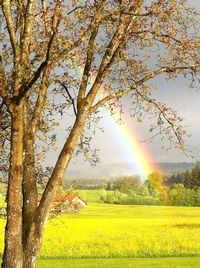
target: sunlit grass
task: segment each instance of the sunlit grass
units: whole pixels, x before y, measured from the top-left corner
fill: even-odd
[[[44,236],[43,244],[40,256],[46,258],[52,257],[57,258],[115,258],[148,257],[190,256],[200,256],[200,208],[180,207],[129,206],[121,205],[111,205],[100,203],[89,203],[86,208],[77,213],[73,213],[63,214],[48,222]],[[3,236],[5,221],[0,219],[0,252],[3,252]]]
[[[111,205],[101,204],[89,204],[87,208],[76,214],[64,214],[49,222],[45,233],[43,246],[41,253],[41,257],[52,257],[79,258],[90,257],[103,258],[107,257],[111,258],[122,257],[144,257],[175,256],[200,256],[200,208],[164,207],[130,206]]]
[[[120,259],[119,258],[115,259],[50,259],[38,260],[36,268],[73,268],[109,268],[107,267],[121,268],[125,267],[126,268],[168,268],[200,268],[200,258],[195,257],[189,258],[191,257],[184,257],[182,258],[178,257],[176,258],[147,258],[149,259],[142,258],[128,259],[124,258]]]

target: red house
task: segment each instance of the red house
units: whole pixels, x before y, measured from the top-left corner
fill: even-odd
[[[74,194],[69,194],[65,195],[56,195],[54,199],[54,206],[58,206],[56,205],[61,204],[63,208],[62,211],[76,211],[80,209],[85,207],[86,206],[86,202],[79,196]],[[37,202],[38,200],[38,205],[42,198],[42,195],[38,195]]]

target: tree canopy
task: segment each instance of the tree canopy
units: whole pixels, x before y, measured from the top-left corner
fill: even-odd
[[[34,267],[36,258],[41,247],[42,237],[49,210],[58,189],[62,183],[65,171],[76,148],[84,152],[87,159],[90,152],[90,146],[91,137],[87,135],[87,128],[90,128],[99,121],[99,109],[107,104],[110,108],[111,114],[115,112],[115,107],[120,105],[120,99],[127,94],[132,105],[131,113],[141,121],[143,114],[153,114],[155,121],[150,127],[151,132],[156,135],[156,128],[162,139],[168,140],[170,145],[183,150],[185,131],[182,125],[182,120],[173,109],[153,97],[151,80],[159,76],[164,79],[174,79],[178,76],[189,78],[193,87],[198,80],[200,62],[199,51],[199,13],[195,10],[188,7],[185,0],[127,0],[117,1],[113,0],[65,1],[60,0],[40,1],[32,0],[18,1],[2,0],[0,14],[1,25],[0,30],[0,110],[1,119],[0,124],[1,131],[0,152],[4,155],[1,164],[1,170],[8,173],[7,211],[7,222],[5,236],[5,247],[3,259],[3,267]],[[54,168],[47,178],[47,184],[39,206],[37,202],[37,178],[39,162],[42,153],[37,146],[49,142],[54,144],[55,136],[50,132],[56,124],[54,116],[58,111],[61,115],[66,112],[73,114],[73,120],[66,122],[67,136]],[[6,162],[5,154],[9,157],[9,163]],[[94,151],[91,156],[96,156]],[[46,137],[48,132],[49,141]]]

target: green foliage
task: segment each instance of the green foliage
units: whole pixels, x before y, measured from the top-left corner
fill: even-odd
[[[200,206],[200,189],[197,189],[199,190],[185,188],[183,184],[174,184],[172,188],[169,191],[168,196],[169,204],[173,206]]]
[[[177,206],[189,206],[191,207],[196,206],[200,206],[200,188],[192,189],[185,188],[183,184],[175,184],[169,188],[163,186],[160,192],[154,187],[150,180],[148,180],[136,191],[130,190],[125,194],[117,190],[115,191],[105,191],[105,190],[101,192],[101,200],[106,203],[113,204],[136,205],[156,205]]]
[[[159,195],[159,193],[153,184],[150,180],[146,180],[144,184],[144,185],[147,189],[150,196],[155,197]]]
[[[148,188],[144,183],[139,189],[137,192],[138,195],[143,196],[149,196],[150,194]]]
[[[183,174],[183,182],[185,187],[190,189],[194,189],[195,188],[200,187],[200,165],[198,165],[194,167],[191,171],[187,171],[184,173]]]
[[[134,267],[139,268],[167,268],[172,267],[181,268],[186,267],[195,268],[199,267],[200,258],[196,257],[185,257],[183,258],[178,257],[174,258],[125,258],[101,259],[64,259],[39,259],[37,263],[37,268],[74,268],[91,268],[89,267],[96,268],[123,268],[121,267],[132,268]]]
[[[136,194],[133,190],[128,192],[128,194],[126,194],[122,193],[117,190],[116,191],[107,193],[108,194],[104,195],[103,201],[106,203],[112,204],[116,204],[133,205],[160,205],[160,203],[159,199],[154,198],[150,196],[144,196]]]
[[[105,192],[107,193],[103,195],[105,196],[102,196],[102,200],[106,203],[113,204],[126,204],[127,196],[127,194],[122,193],[117,190],[115,191],[109,192]]]
[[[145,183],[146,186],[151,196],[155,197],[159,195],[159,194],[163,189],[163,178],[160,173],[156,172],[152,172],[148,177],[148,178]]]
[[[107,192],[108,191],[112,190],[112,185],[110,181],[108,181],[106,188]]]
[[[131,190],[138,190],[141,185],[141,181],[139,176],[125,176],[118,178],[115,182],[114,180],[112,190],[117,190],[121,192],[126,193]]]

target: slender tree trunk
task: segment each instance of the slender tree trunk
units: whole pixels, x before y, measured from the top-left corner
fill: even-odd
[[[22,215],[23,245],[24,253],[28,250],[27,246],[27,242],[34,217],[37,207],[37,187],[35,169],[35,151],[34,147],[35,141],[35,134],[32,129],[31,123],[28,111],[29,109],[27,100],[25,100],[24,107],[24,138],[23,142],[24,146],[24,158],[23,179],[22,184],[23,202]]]
[[[23,182],[22,186],[23,196],[22,222],[23,230],[23,244],[24,264],[24,268],[30,268],[35,267],[35,261],[37,254],[35,251],[35,230],[33,233],[34,221],[34,217],[36,212],[37,206],[37,189],[35,173],[34,145],[34,138],[31,132],[32,131],[28,131],[26,140],[24,138],[24,148],[25,156],[24,165]]]
[[[22,237],[22,199],[21,188],[23,173],[23,111],[22,104],[21,104],[14,107],[11,115],[12,119],[11,126],[11,147],[10,166],[9,181],[7,193],[7,221],[5,233],[5,246],[4,250],[2,268],[23,268],[23,260]]]
[[[26,234],[26,237],[24,237],[23,246],[23,250],[24,250],[23,254],[24,254],[23,264],[23,268],[35,268],[36,259],[38,254],[41,247],[41,238],[38,234],[36,228],[37,227],[35,223],[36,222],[33,222],[29,229],[29,233]]]
[[[34,268],[36,259],[41,247],[42,243],[43,235],[49,212],[52,201],[59,187],[62,183],[65,171],[69,163],[80,136],[85,123],[85,117],[79,117],[76,121],[68,139],[65,144],[54,169],[53,173],[45,190],[43,197],[43,201],[37,209],[33,217],[33,220],[29,226],[28,231],[25,235],[23,240],[24,254],[24,268]]]
[[[77,117],[73,127],[69,136],[59,156],[54,169],[51,177],[48,182],[43,195],[42,199],[38,208],[39,217],[40,217],[42,222],[43,222],[47,215],[50,208],[51,203],[54,198],[56,193],[58,189],[61,185],[63,181],[65,171],[70,161],[79,139],[82,133],[85,123],[86,119],[83,113],[80,113]]]

